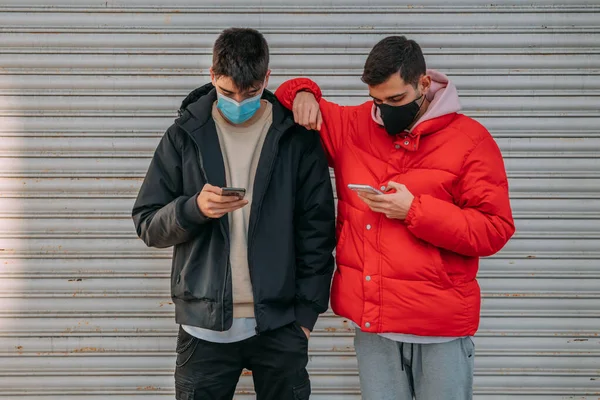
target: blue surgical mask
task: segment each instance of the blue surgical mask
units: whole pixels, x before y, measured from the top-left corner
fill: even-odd
[[[260,108],[261,104],[262,90],[261,93],[251,98],[246,99],[240,103],[217,92],[218,98],[217,108],[219,109],[225,118],[234,124],[240,124],[245,122],[251,118]]]

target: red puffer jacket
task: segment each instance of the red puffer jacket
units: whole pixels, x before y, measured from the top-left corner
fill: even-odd
[[[500,250],[514,233],[505,168],[499,148],[487,130],[473,119],[457,113],[460,107],[456,90],[443,74],[428,70],[433,79],[432,89],[428,97],[432,104],[407,136],[390,137],[378,122],[372,101],[356,106],[344,107],[323,100],[318,86],[309,79],[300,78],[285,82],[275,94],[286,107],[291,108],[296,93],[301,90],[311,91],[317,97],[323,117],[321,138],[335,173],[338,199],[337,236],[337,269],[334,276],[331,301],[334,312],[355,322],[363,331],[374,333],[388,332],[427,336],[445,336],[458,337],[476,334],[480,313],[480,289],[476,279],[480,257],[492,255]],[[347,184],[366,184],[383,189],[390,180],[405,185],[415,197],[405,221],[392,220],[381,214],[373,212],[348,188]]]

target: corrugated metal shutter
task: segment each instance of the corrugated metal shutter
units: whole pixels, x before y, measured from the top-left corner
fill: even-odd
[[[315,77],[330,98],[353,105],[367,96],[359,77],[367,52],[382,36],[403,33],[421,42],[430,66],[447,72],[459,87],[466,113],[479,119],[494,133],[506,157],[519,233],[499,256],[484,261],[479,275],[484,293],[481,330],[477,337],[476,399],[592,399],[600,390],[600,274],[598,267],[600,256],[600,96],[600,5],[597,0],[575,2],[502,0],[490,5],[479,1],[319,0],[224,0],[210,2],[187,0],[1,0],[0,5],[0,343],[0,398],[41,400],[92,398],[116,400],[139,398],[165,399],[173,397],[175,326],[168,291],[169,251],[148,251],[135,236],[128,213],[158,138],[173,119],[180,100],[193,87],[206,82],[212,43],[222,28],[243,25],[255,27],[266,33],[272,49],[273,89],[286,78],[304,74]],[[329,315],[321,319],[311,342],[311,368],[315,399],[358,399],[360,395],[349,323]],[[242,377],[238,399],[251,399],[252,381]]]

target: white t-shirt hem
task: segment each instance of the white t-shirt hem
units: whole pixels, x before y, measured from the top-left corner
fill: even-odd
[[[182,328],[191,335],[201,340],[213,343],[222,343],[220,344],[234,343],[246,340],[256,335],[256,322],[254,318],[235,318],[231,328],[227,331],[220,332],[187,325],[182,325]]]

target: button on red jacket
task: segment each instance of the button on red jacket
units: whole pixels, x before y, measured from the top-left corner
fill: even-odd
[[[363,331],[374,333],[389,332],[415,335],[460,337],[475,334],[478,328],[480,313],[480,289],[476,279],[480,257],[493,255],[505,245],[515,230],[511,212],[505,168],[499,148],[487,130],[475,120],[458,113],[460,107],[456,90],[444,75],[435,71],[427,71],[434,80],[428,98],[431,102],[427,111],[410,132],[392,138],[380,124],[372,101],[358,106],[340,106],[322,99],[320,89],[310,79],[300,78],[285,82],[276,92],[277,97],[290,110],[296,93],[301,90],[313,92],[320,104],[323,120],[320,134],[331,165],[334,169],[338,196],[337,239],[337,269],[334,275],[331,302],[334,312],[355,322]],[[366,184],[378,188],[385,187],[391,181],[404,184],[415,197],[405,221],[388,219],[385,215],[371,211],[347,185],[352,184]]]

